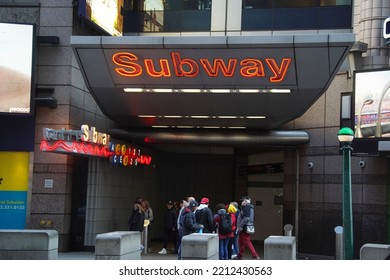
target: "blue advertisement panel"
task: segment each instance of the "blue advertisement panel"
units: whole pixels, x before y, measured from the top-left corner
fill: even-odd
[[[27,198],[28,193],[29,173],[29,152],[0,152],[0,229],[24,229],[26,222]]]

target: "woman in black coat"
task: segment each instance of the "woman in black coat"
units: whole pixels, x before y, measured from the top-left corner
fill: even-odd
[[[134,204],[133,206],[133,210],[129,219],[130,232],[131,231],[136,231],[143,232],[144,228],[145,213],[143,208],[142,205],[142,201],[141,199],[137,199]]]

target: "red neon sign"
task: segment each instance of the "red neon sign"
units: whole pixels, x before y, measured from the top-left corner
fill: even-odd
[[[259,59],[253,58],[245,58],[241,60],[234,58],[230,58],[226,60],[219,58],[210,59],[201,57],[198,61],[191,58],[182,58],[179,52],[170,52],[170,64],[168,58],[159,59],[155,61],[149,58],[145,58],[142,62],[135,54],[128,52],[119,52],[112,55],[112,62],[117,66],[115,69],[116,73],[123,77],[132,78],[141,76],[145,71],[147,75],[153,78],[168,78],[173,76],[192,78],[198,76],[201,70],[210,77],[233,77],[239,67],[239,75],[246,78],[265,77],[265,67],[269,68],[273,75],[269,77],[269,82],[274,83],[278,83],[283,81],[289,69],[292,59],[290,58],[283,58],[279,63],[273,58],[264,58],[265,63]],[[170,65],[174,66],[172,70]]]
[[[112,154],[107,148],[107,147],[95,144],[87,143],[83,142],[69,141],[60,140],[54,141],[42,140],[40,146],[40,150],[50,152],[67,153],[83,155],[102,157],[108,157]]]
[[[141,155],[141,150],[136,148],[123,145],[110,143],[110,149],[102,145],[84,142],[73,141],[57,140],[42,140],[40,146],[40,150],[46,152],[52,152],[68,154],[74,154],[92,156],[109,158],[112,163],[116,165],[131,166],[136,166],[139,164],[146,165],[150,165],[152,160],[152,156]]]
[[[114,165],[133,166],[140,164],[146,165],[150,165],[152,158],[151,156],[143,155],[141,155],[141,150],[137,148],[129,146],[118,144],[110,143],[111,161]]]

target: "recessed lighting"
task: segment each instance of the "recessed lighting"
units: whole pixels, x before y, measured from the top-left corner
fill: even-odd
[[[126,92],[130,93],[133,92],[142,92],[145,90],[142,88],[124,88],[123,90]]]
[[[289,89],[270,89],[269,92],[272,93],[291,93],[291,90]]]
[[[239,117],[236,116],[217,116],[217,118],[224,119],[234,119]]]
[[[158,116],[153,115],[138,115],[138,117],[143,118],[154,118]]]
[[[173,92],[173,89],[152,89],[153,92],[164,93],[169,93]]]
[[[239,89],[238,91],[241,93],[258,93],[261,91],[258,89]]]
[[[196,116],[188,116],[191,118],[196,118],[203,119],[210,118],[210,116],[205,116],[200,115]]]
[[[200,93],[203,91],[200,89],[181,89],[181,92],[186,93]]]
[[[210,89],[210,92],[213,93],[230,93],[230,89]]]
[[[185,118],[183,116],[173,115],[166,115],[161,117],[165,118]]]
[[[263,119],[267,117],[264,116],[246,116],[247,119]]]

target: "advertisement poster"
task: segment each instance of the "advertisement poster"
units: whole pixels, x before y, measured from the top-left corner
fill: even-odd
[[[27,200],[29,176],[29,152],[0,152],[0,229],[25,229],[26,220]]]
[[[16,24],[0,23],[0,109],[0,113],[25,114],[30,114],[31,104],[32,63],[33,59],[33,25]]]
[[[390,69],[379,69],[381,70],[364,71],[355,73],[355,137],[357,138],[390,137]]]

